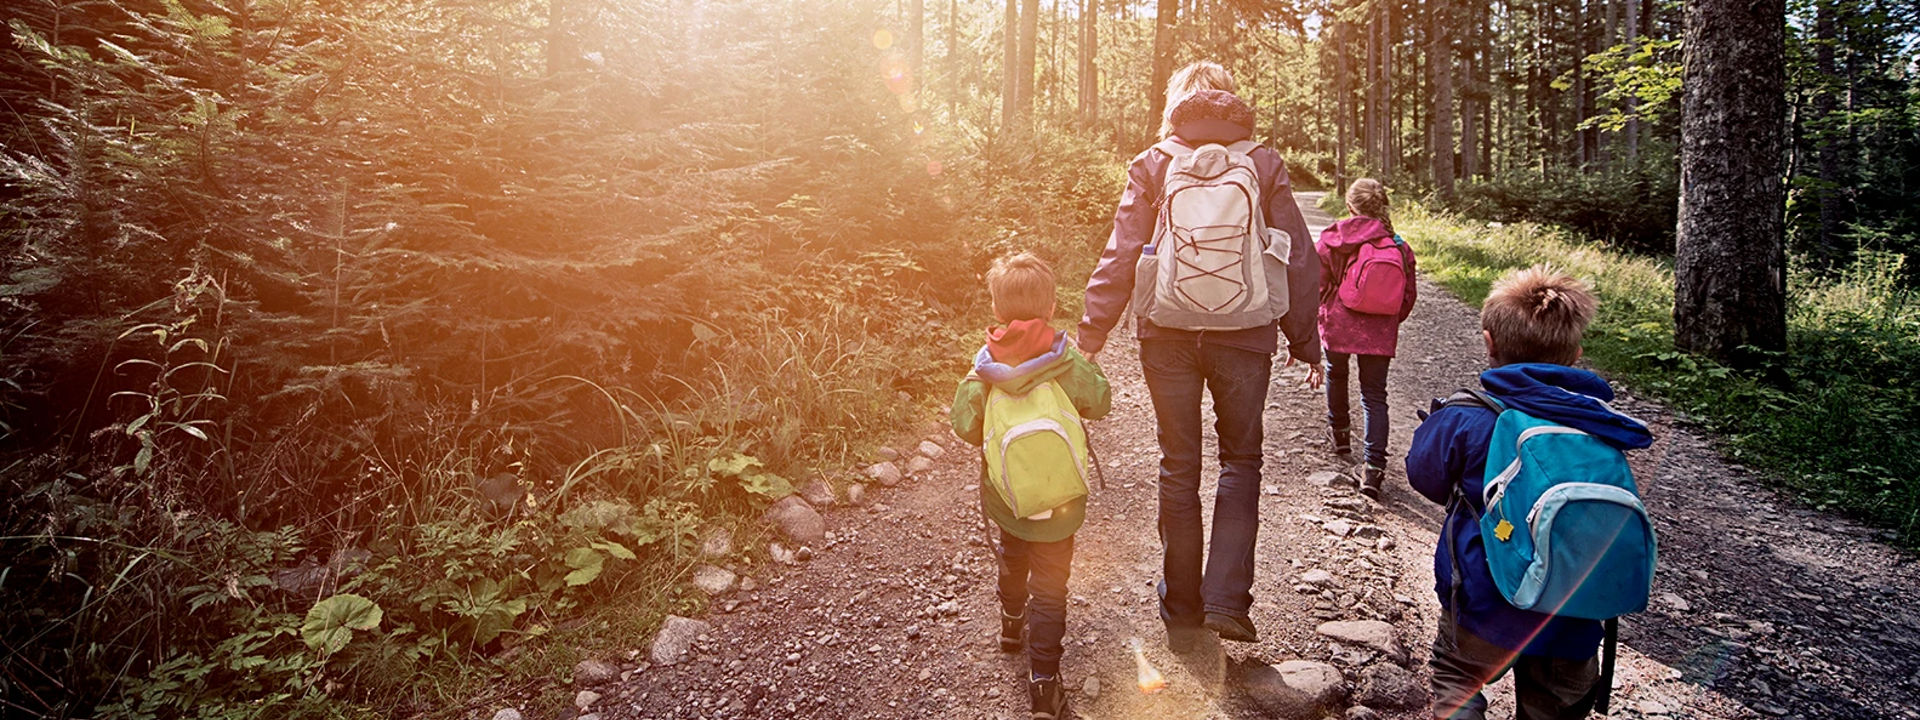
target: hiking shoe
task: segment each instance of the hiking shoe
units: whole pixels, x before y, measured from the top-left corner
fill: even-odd
[[[1329,427],[1327,431],[1327,438],[1334,454],[1345,456],[1350,454],[1352,449],[1351,438],[1351,432],[1349,428],[1339,428]]]
[[[1205,618],[1203,627],[1214,632],[1223,640],[1239,642],[1257,642],[1258,636],[1257,630],[1249,618],[1242,616],[1232,616],[1220,613],[1207,612]]]
[[[1359,490],[1363,495],[1372,500],[1379,500],[1384,479],[1385,469],[1381,467],[1367,466],[1364,471],[1364,476]]]
[[[1001,631],[998,639],[1000,650],[1006,653],[1012,653],[1019,652],[1024,647],[1027,631],[1025,613],[1017,616],[1009,615],[1002,611],[1001,616]]]
[[[1031,720],[1060,720],[1067,717],[1067,697],[1061,681],[1058,676],[1030,678],[1029,693],[1031,701]]]

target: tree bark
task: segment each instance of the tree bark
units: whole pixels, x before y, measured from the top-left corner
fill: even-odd
[[[1452,47],[1450,42],[1451,0],[1429,0],[1431,17],[1430,44],[1427,61],[1430,79],[1432,113],[1429,124],[1431,167],[1436,192],[1442,202],[1452,202],[1455,192],[1454,174],[1453,81],[1454,68]]]
[[[1016,107],[1019,89],[1017,82],[1019,12],[1016,0],[1006,0],[1003,27],[1002,103],[1001,114],[1003,132],[1009,132],[1015,127]]]
[[[1344,192],[1347,182],[1348,154],[1350,120],[1352,116],[1352,92],[1349,82],[1349,55],[1347,42],[1351,33],[1348,24],[1337,21],[1332,29],[1333,49],[1336,59],[1336,77],[1333,110],[1336,122],[1335,178],[1334,193]]]
[[[1166,89],[1172,70],[1174,47],[1174,27],[1177,20],[1179,0],[1157,0],[1151,82],[1148,88],[1149,98],[1149,108],[1147,126],[1148,144],[1157,138],[1165,106]]]
[[[1035,77],[1037,54],[1037,35],[1039,27],[1039,0],[1024,0],[1020,12],[1020,29],[1016,67],[1016,91],[1015,112],[1017,127],[1031,130],[1035,95]]]
[[[1675,269],[1675,346],[1739,365],[1753,365],[1758,359],[1742,347],[1771,351],[1785,350],[1786,310],[1782,159],[1785,112],[1785,0],[1689,0],[1685,3],[1680,200]]]
[[[1098,89],[1098,71],[1096,65],[1098,47],[1097,24],[1100,0],[1081,0],[1081,23],[1078,71],[1079,103],[1079,113],[1083,127],[1090,128],[1097,123],[1099,106]]]
[[[924,44],[925,32],[925,0],[909,0],[909,35],[907,39],[912,86],[918,95],[918,90],[926,86],[926,77]]]
[[[1639,100],[1629,98],[1629,119],[1623,129],[1627,160],[1630,165],[1637,163],[1640,132],[1640,124],[1637,116],[1639,112]],[[1625,0],[1625,9],[1624,34],[1627,43],[1637,45],[1640,32],[1640,0]]]
[[[1819,179],[1819,248],[1825,260],[1832,261],[1840,256],[1846,211],[1842,189],[1848,186],[1845,170],[1844,153],[1845,137],[1834,128],[1839,105],[1840,87],[1835,48],[1838,41],[1836,17],[1839,11],[1837,0],[1823,0],[1816,6],[1815,47],[1816,67],[1819,77],[1814,97],[1812,140],[1816,147]]]

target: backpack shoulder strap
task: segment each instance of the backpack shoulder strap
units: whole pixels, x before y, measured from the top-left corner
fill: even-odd
[[[1245,155],[1249,155],[1256,149],[1261,147],[1261,143],[1255,140],[1247,139],[1224,145],[1228,150]]]
[[[1178,158],[1193,154],[1194,148],[1189,147],[1173,138],[1169,137],[1153,145],[1152,148],[1161,152],[1172,158]]]
[[[1419,419],[1424,420],[1432,414],[1447,407],[1460,406],[1484,408],[1497,414],[1505,410],[1505,404],[1484,391],[1470,388],[1463,388],[1446,397],[1431,401],[1429,409],[1417,412]]]

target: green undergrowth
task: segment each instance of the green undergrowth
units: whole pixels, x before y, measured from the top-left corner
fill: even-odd
[[[1652,393],[1725,437],[1730,456],[1765,470],[1816,508],[1839,510],[1886,529],[1905,547],[1920,546],[1920,373],[1920,299],[1901,284],[1903,258],[1891,253],[1863,252],[1842,272],[1821,276],[1796,266],[1790,274],[1790,350],[1770,357],[1766,368],[1743,372],[1676,350],[1672,341],[1673,270],[1668,262],[1616,251],[1561,230],[1532,224],[1483,223],[1403,205],[1396,212],[1396,228],[1419,252],[1421,269],[1464,301],[1478,306],[1498,277],[1510,269],[1548,262],[1589,281],[1602,301],[1585,341],[1586,358],[1598,369],[1636,389]]]

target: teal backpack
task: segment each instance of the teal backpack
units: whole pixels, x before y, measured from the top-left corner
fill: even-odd
[[[1513,409],[1487,394],[1473,391],[1474,401],[1499,413],[1488,449],[1483,495],[1485,512],[1478,518],[1491,575],[1504,598],[1516,608],[1567,617],[1608,620],[1647,608],[1657,559],[1657,536],[1623,452],[1590,434]]]

